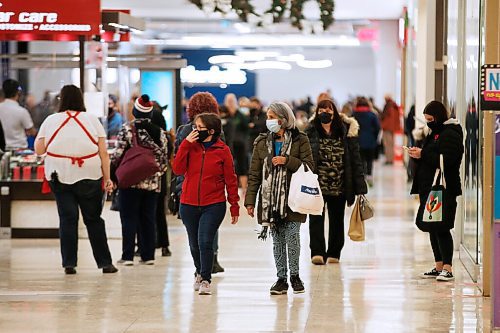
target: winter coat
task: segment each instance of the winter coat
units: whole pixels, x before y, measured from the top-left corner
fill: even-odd
[[[462,128],[456,119],[450,119],[444,123],[444,127],[440,133],[431,133],[425,138],[420,159],[414,159],[417,165],[415,176],[410,194],[418,194],[422,196],[427,196],[431,189],[436,170],[439,168],[441,154],[443,155],[444,165],[444,174],[448,192],[454,195],[458,196],[462,194],[460,174],[460,167],[464,151],[463,138],[464,138]]]
[[[245,207],[250,206],[255,206],[257,198],[262,182],[262,176],[264,160],[268,154],[267,141],[267,137],[268,133],[264,133],[259,135],[255,141],[249,175],[247,192],[245,199]],[[314,164],[311,149],[307,135],[294,128],[292,131],[292,142],[290,154],[285,165],[287,169],[287,181],[289,186],[293,174],[298,170],[301,165],[305,163],[308,167],[313,168]],[[285,219],[286,222],[305,222],[307,216],[299,213],[293,212],[287,206],[287,215]],[[259,224],[262,224],[261,198],[257,207],[257,215]]]
[[[370,107],[359,107],[354,110],[354,117],[358,123],[360,128],[359,139],[359,145],[361,149],[375,149],[378,144],[378,138],[380,130],[380,124],[379,120],[377,116]]]
[[[185,177],[182,187],[181,204],[196,206],[206,206],[219,203],[226,202],[226,189],[228,194],[227,199],[231,206],[231,216],[239,216],[239,205],[238,184],[237,177],[234,171],[233,157],[228,146],[218,139],[213,145],[205,149],[204,145],[197,142],[191,143],[185,139],[181,144],[174,160],[173,169],[174,173]]]
[[[347,116],[341,115],[345,125],[345,135],[343,139],[344,145],[344,155],[343,159],[344,165],[344,187],[343,192],[346,198],[348,205],[352,205],[354,203],[356,195],[366,194],[368,192],[367,185],[364,178],[363,165],[360,155],[358,137],[359,125],[355,119]],[[315,127],[311,126],[306,132],[309,138],[315,164],[314,172],[317,172],[316,167],[318,165],[320,146],[320,135]]]
[[[386,104],[382,113],[381,119],[381,126],[384,131],[393,132],[397,132],[402,130],[401,125],[400,114],[398,106],[393,100],[389,100]]]

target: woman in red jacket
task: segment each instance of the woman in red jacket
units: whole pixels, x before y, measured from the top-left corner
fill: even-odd
[[[227,200],[231,206],[232,224],[236,224],[239,216],[239,201],[237,177],[234,170],[233,159],[229,147],[219,139],[222,127],[220,118],[214,114],[202,113],[193,120],[193,130],[181,144],[174,161],[173,170],[176,175],[184,175],[185,179],[182,188],[180,214],[187,230],[190,248],[196,269],[194,288],[201,295],[210,295],[211,274],[213,262],[213,243],[215,235],[226,214],[226,188],[228,195]]]

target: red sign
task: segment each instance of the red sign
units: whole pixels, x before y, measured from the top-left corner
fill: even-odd
[[[15,40],[20,41],[43,40],[61,40],[66,41],[78,39],[78,36],[87,36],[98,35],[100,31],[101,16],[100,9],[100,0],[27,0],[23,1],[15,0],[0,0],[0,40]]]

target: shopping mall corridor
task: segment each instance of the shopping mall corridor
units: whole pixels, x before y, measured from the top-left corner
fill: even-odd
[[[221,230],[220,261],[227,271],[213,278],[214,292],[213,296],[199,296],[192,291],[193,269],[184,228],[180,221],[169,216],[172,258],[158,257],[155,266],[120,267],[120,273],[104,275],[96,269],[87,240],[80,240],[78,275],[66,276],[61,268],[58,240],[0,240],[0,332],[117,332],[223,332],[227,333],[286,332],[330,333],[335,332],[481,332],[489,330],[489,299],[483,299],[479,290],[461,265],[456,251],[454,266],[456,281],[447,283],[419,279],[418,274],[432,267],[433,258],[427,236],[416,229],[412,220],[417,201],[408,194],[405,172],[401,166],[384,166],[377,162],[375,166],[375,184],[368,196],[376,209],[376,217],[366,222],[366,242],[356,243],[347,239],[340,263],[314,267],[309,263],[308,226],[302,225],[301,276],[305,283],[306,293],[301,295],[269,296],[269,288],[276,279],[271,241],[264,242],[257,240],[256,225],[241,209],[242,217],[237,226],[230,226],[227,218]],[[114,260],[119,260],[121,244],[118,213],[106,211],[105,215]],[[349,218],[349,211],[346,215],[346,231]]]

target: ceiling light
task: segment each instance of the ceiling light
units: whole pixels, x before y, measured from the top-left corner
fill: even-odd
[[[236,51],[235,54],[239,57],[243,59],[245,61],[261,61],[265,59],[266,58],[274,58],[279,56],[281,54],[278,52],[274,52],[268,51],[270,52],[260,51]]]
[[[271,69],[284,70],[291,70],[292,66],[288,63],[277,61],[258,61],[260,62],[250,63],[245,63],[240,66],[242,69],[253,70]]]
[[[290,55],[277,57],[278,62],[279,61],[288,62],[296,62],[301,61],[305,59],[304,55],[300,54],[292,54]]]
[[[211,64],[215,64],[234,63],[241,63],[244,61],[239,56],[231,55],[216,55],[218,56],[213,56],[208,59],[208,62]]]
[[[298,62],[297,60],[297,65],[304,68],[313,69],[318,69],[331,67],[333,64],[331,60],[319,60],[315,61],[307,60],[299,60]]]

